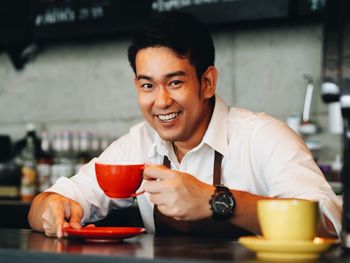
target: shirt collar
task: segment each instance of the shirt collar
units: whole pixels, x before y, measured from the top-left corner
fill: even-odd
[[[170,154],[172,147],[172,143],[167,141],[162,140],[161,138],[155,130],[148,124],[149,128],[153,130],[152,131],[154,134],[154,141],[150,147],[147,154],[147,157],[150,159],[158,154],[159,154],[162,156],[170,156]]]
[[[215,104],[211,120],[202,141],[198,147],[200,147],[204,144],[206,144],[223,155],[225,156],[228,153],[229,149],[227,137],[227,121],[229,108],[217,94],[215,97]],[[165,141],[161,139],[157,132],[153,130],[155,134],[154,142],[151,146],[148,152],[148,158],[151,158],[157,154],[163,155],[170,156],[172,150],[172,146],[171,142]]]
[[[203,138],[202,142],[205,143],[218,152],[225,156],[229,151],[228,141],[227,136],[227,123],[229,108],[217,94],[215,97],[215,105],[211,120],[209,124],[208,128]]]

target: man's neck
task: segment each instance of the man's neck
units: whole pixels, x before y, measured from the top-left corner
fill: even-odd
[[[199,145],[203,139],[208,127],[213,114],[214,108],[215,103],[209,103],[209,109],[208,113],[209,113],[207,118],[205,121],[206,125],[206,129],[199,135],[201,136],[195,136],[196,140],[178,141],[172,142],[172,147],[173,145],[174,152],[180,164],[183,158],[187,152]]]

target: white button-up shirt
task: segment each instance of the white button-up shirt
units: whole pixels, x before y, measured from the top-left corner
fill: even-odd
[[[164,155],[168,156],[171,162],[172,169],[178,170],[191,174],[201,181],[212,185],[213,179],[214,151],[218,151],[223,155],[221,183],[230,188],[249,192],[253,194],[272,197],[299,198],[317,200],[321,210],[332,222],[339,235],[341,228],[341,217],[342,205],[327,182],[301,138],[284,123],[263,113],[255,113],[242,109],[229,107],[216,95],[216,103],[210,123],[201,143],[186,154],[180,164],[175,156],[171,142],[163,141],[156,132],[147,122],[143,122],[131,128],[128,133],[111,144],[99,157],[92,160],[81,168],[78,174],[70,178],[61,178],[47,191],[59,193],[80,203],[84,210],[83,223],[99,220],[106,216],[109,210],[127,207],[133,204],[133,199],[112,199],[106,196],[99,187],[96,180],[94,164],[97,160],[126,160],[162,164]],[[149,195],[146,193],[137,197],[138,204],[145,227],[149,233],[154,233],[153,206],[149,199]]]

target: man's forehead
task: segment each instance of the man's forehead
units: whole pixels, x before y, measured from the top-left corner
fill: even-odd
[[[194,65],[192,65],[187,57],[182,57],[177,54],[172,50],[168,48],[162,47],[150,47],[143,49],[139,50],[136,56],[135,67],[136,65],[136,78],[151,79],[157,78],[158,79],[166,79],[174,77],[187,76],[192,75],[195,71]]]
[[[167,47],[159,46],[160,47],[156,46],[157,47],[149,47],[141,49],[136,53],[135,62],[137,65],[137,62],[141,60],[143,64],[144,63],[147,62],[152,64],[159,59],[160,59],[166,62],[167,61],[171,61],[171,63],[173,63],[177,61],[180,63],[188,64],[192,64],[188,55],[181,55],[177,53],[172,49]]]

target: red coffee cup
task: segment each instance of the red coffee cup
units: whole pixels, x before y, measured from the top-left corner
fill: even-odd
[[[112,198],[126,198],[133,197],[144,192],[136,193],[136,191],[140,186],[142,182],[143,176],[144,164],[128,161],[100,161],[95,163],[95,167],[96,177],[99,185],[106,195]]]

